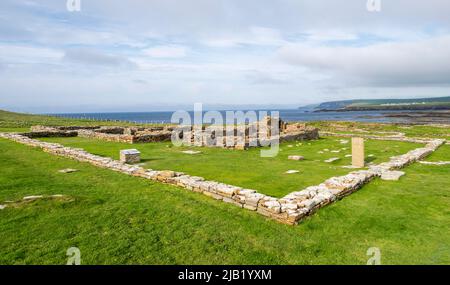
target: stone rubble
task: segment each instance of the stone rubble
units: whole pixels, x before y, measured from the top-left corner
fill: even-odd
[[[341,159],[338,157],[334,157],[326,160],[323,160],[325,161],[323,162],[330,163],[334,162]]]
[[[308,187],[300,191],[293,192],[279,199],[259,193],[255,190],[243,188],[214,181],[206,181],[203,177],[190,176],[183,173],[168,170],[158,171],[127,164],[109,158],[91,154],[82,149],[66,147],[60,144],[39,141],[21,135],[9,133],[0,133],[0,137],[8,139],[27,145],[41,148],[48,153],[73,159],[82,162],[86,162],[96,166],[131,175],[178,186],[249,210],[255,211],[260,214],[285,224],[293,225],[297,224],[304,218],[313,213],[318,209],[325,206],[354,192],[376,177],[380,177],[385,173],[404,167],[411,163],[422,159],[433,152],[446,141],[439,139],[428,141],[424,147],[412,150],[405,154],[393,157],[387,162],[370,166],[368,170],[358,170],[342,176],[333,177],[318,185]],[[37,196],[23,197],[28,198]]]
[[[304,160],[304,157],[299,155],[292,155],[288,156],[289,161],[290,160],[294,160],[298,161],[300,160]]]

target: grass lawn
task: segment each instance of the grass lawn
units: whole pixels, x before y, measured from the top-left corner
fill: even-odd
[[[351,154],[351,143],[341,144],[340,139],[327,137],[319,140],[311,141],[282,143],[278,156],[271,158],[260,157],[260,148],[255,148],[245,151],[215,148],[173,147],[171,143],[126,144],[74,137],[72,138],[46,138],[41,140],[61,143],[66,146],[83,148],[89,152],[118,159],[120,149],[135,148],[141,151],[142,161],[145,162],[145,167],[158,170],[170,170],[181,171],[191,175],[201,176],[208,180],[212,180],[257,190],[262,193],[276,197],[281,197],[291,192],[300,190],[310,186],[318,184],[333,176],[346,174],[352,171],[341,166],[351,165],[351,157],[345,157],[346,154]],[[378,163],[389,160],[389,156],[403,154],[422,145],[413,143],[366,140],[366,158],[368,162]],[[189,149],[201,150],[201,154],[193,155],[185,154],[180,151]],[[290,155],[301,155],[306,158],[302,161],[295,161],[286,159]],[[332,163],[327,163],[323,161],[333,157],[338,157],[342,159]],[[286,170],[298,170],[301,172],[293,174],[286,174]],[[322,154],[318,152],[328,148],[329,151]],[[333,153],[332,150],[340,150],[340,153]]]
[[[426,125],[410,125],[398,124],[376,123],[350,122],[322,121],[308,123],[311,125],[317,127],[321,130],[326,131],[330,131],[338,133],[350,133],[354,132],[369,135],[384,136],[394,135],[391,133],[382,133],[385,132],[399,132],[403,133],[408,137],[422,137],[439,138],[450,139],[450,128],[446,127],[441,127]],[[361,130],[366,131],[362,133]]]
[[[56,126],[54,125],[63,126],[69,126],[73,125],[78,126],[87,126],[108,125],[121,126],[138,125],[140,126],[144,124],[135,124],[127,122],[111,121],[99,121],[84,119],[77,119],[40,115],[18,113],[0,110],[0,132],[23,132],[28,131],[31,126],[35,125]],[[144,125],[148,126],[157,124],[146,124]]]
[[[450,182],[448,178],[450,166],[432,166],[415,164],[405,169],[407,174],[399,181],[393,182],[376,180],[350,196],[321,210],[296,227],[282,225],[256,214],[187,190],[134,177],[48,154],[26,146],[0,139],[1,152],[0,201],[18,200],[27,195],[40,195],[63,194],[72,197],[73,201],[42,200],[19,207],[0,210],[0,264],[65,264],[67,247],[80,247],[82,264],[366,264],[368,257],[365,253],[369,247],[380,247],[382,264],[450,264]],[[433,155],[438,160],[448,156],[450,149],[444,146]],[[69,174],[60,174],[57,170],[70,167],[81,171]]]

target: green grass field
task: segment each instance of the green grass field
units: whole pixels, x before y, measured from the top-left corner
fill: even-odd
[[[171,143],[129,144],[102,141],[76,137],[70,138],[46,138],[41,140],[61,143],[66,146],[85,148],[88,152],[118,159],[120,149],[135,148],[142,152],[142,161],[145,162],[145,167],[158,170],[170,170],[181,171],[191,175],[201,176],[208,180],[212,180],[257,190],[262,193],[277,197],[281,197],[294,191],[298,191],[310,186],[319,184],[333,176],[346,174],[353,170],[342,168],[342,166],[351,165],[351,158],[344,155],[351,154],[351,143],[341,144],[339,139],[329,137],[314,141],[286,143],[281,144],[279,154],[271,158],[260,157],[260,148],[252,148],[247,151],[234,150],[215,148],[173,147]],[[366,140],[366,162],[378,163],[388,161],[390,156],[402,154],[421,146],[420,144],[397,142]],[[294,161],[286,159],[290,155],[301,155],[306,158],[302,161]],[[180,152],[187,149],[200,150],[201,154],[191,155]],[[328,163],[323,161],[333,157],[340,157],[339,161]],[[293,174],[286,174],[286,170],[298,170],[301,172]],[[317,153],[327,148],[329,152]],[[332,150],[339,150],[339,153],[333,153]]]
[[[81,249],[81,264],[367,264],[367,248],[378,247],[381,251],[381,264],[450,264],[450,165],[435,166],[416,163],[405,168],[406,175],[398,181],[384,181],[376,179],[354,194],[320,210],[297,226],[283,225],[259,215],[187,190],[119,173],[45,153],[41,150],[0,139],[0,204],[14,204],[6,201],[20,201],[24,196],[64,194],[68,199],[44,199],[29,203],[19,203],[0,211],[0,264],[66,264],[66,249],[74,246]],[[338,166],[350,163],[344,160],[332,165],[315,162],[318,149],[344,147],[334,137],[321,140],[289,148],[285,143],[278,158],[266,161],[259,157],[257,148],[248,152],[202,148],[202,155],[189,156],[163,144],[123,145],[142,149],[147,167],[183,170],[190,174],[203,174],[204,178],[220,177],[226,182],[246,185],[280,195],[287,189],[298,190],[302,184],[315,183],[346,170]],[[84,140],[79,138],[60,139],[65,145],[80,146],[92,152],[117,158],[120,144]],[[397,153],[403,153],[418,145],[369,141],[367,154],[374,153],[378,163]],[[0,131],[26,129],[31,124],[43,124],[48,119],[35,116],[30,124],[28,115],[20,116],[25,123],[18,125],[7,123],[14,120],[3,114]],[[450,160],[450,145],[441,147],[426,160],[432,161]],[[304,164],[299,175],[285,176],[280,172],[298,165]],[[306,161],[289,161],[285,158],[290,154],[305,155]],[[429,129],[413,127],[410,131],[421,135],[428,134]],[[378,126],[358,124],[358,129],[379,130]],[[64,168],[76,168],[78,172],[63,174],[57,171]],[[243,168],[238,173],[233,169],[234,161]],[[325,155],[342,157],[345,152]],[[276,169],[267,179],[269,167]],[[67,124],[80,124],[68,119]]]
[[[68,118],[39,115],[17,113],[0,110],[0,132],[23,132],[28,131],[30,127],[34,125],[55,126],[55,125],[62,126],[67,126],[74,125],[83,126],[112,125],[117,126],[144,125],[142,124],[134,124],[125,122],[113,121],[97,121],[85,119],[74,119]],[[156,125],[154,124],[145,124],[148,125]]]
[[[81,249],[83,264],[366,264],[368,247],[380,247],[383,264],[450,264],[450,207],[449,166],[438,167],[415,164],[406,169],[407,174],[400,181],[392,182],[376,180],[359,191],[332,205],[325,208],[295,227],[278,224],[259,215],[182,189],[133,177],[44,153],[39,150],[0,139],[1,152],[0,201],[18,200],[27,195],[65,194],[73,198],[72,202],[43,200],[17,208],[7,208],[0,211],[0,264],[64,264],[66,260],[65,251],[74,245]],[[66,167],[77,168],[80,172],[61,174],[56,171]],[[435,158],[448,155],[449,146],[436,151]]]

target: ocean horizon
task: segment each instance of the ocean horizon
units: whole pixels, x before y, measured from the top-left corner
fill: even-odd
[[[298,109],[293,109],[289,110],[285,109],[275,110],[262,109],[260,110],[254,110],[258,115],[260,111],[269,113],[272,111],[278,111],[281,119],[288,122],[299,121],[344,121],[367,122],[394,123],[404,122],[405,120],[401,118],[389,117],[384,116],[384,114],[406,112],[408,111],[358,111],[336,112],[332,111],[322,112],[315,112]],[[174,112],[166,111],[152,111],[148,112],[106,112],[84,113],[60,113],[46,114],[49,115],[68,118],[81,119],[87,119],[103,121],[114,121],[138,123],[171,123],[171,118]],[[219,112],[225,117],[227,110],[220,110]],[[188,111],[192,119],[194,111]],[[203,110],[203,114],[207,112]],[[248,110],[241,110],[245,112]]]

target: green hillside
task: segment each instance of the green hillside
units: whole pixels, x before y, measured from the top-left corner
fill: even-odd
[[[371,99],[363,100],[365,99],[348,100],[325,102],[316,107],[316,110],[325,111],[352,111],[375,110],[443,110],[450,109],[450,95],[449,97],[429,98],[403,99]]]

